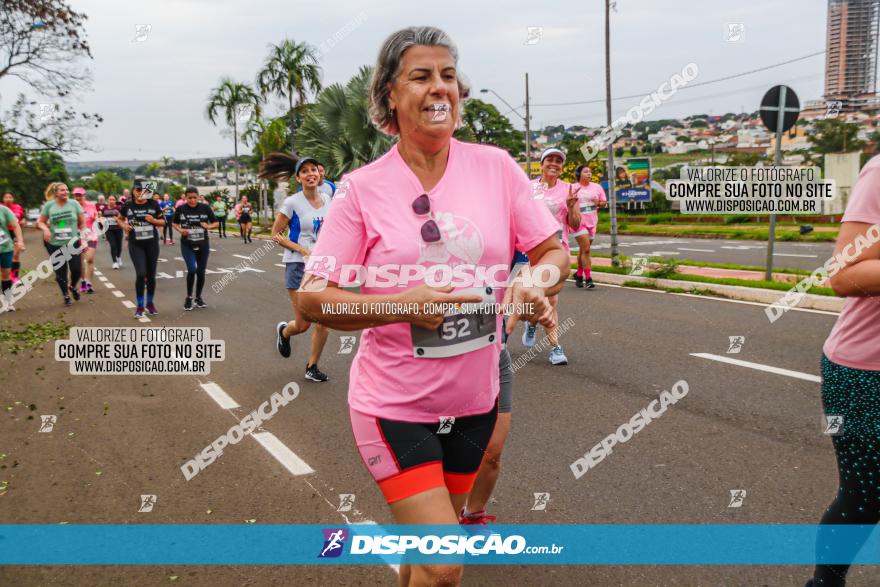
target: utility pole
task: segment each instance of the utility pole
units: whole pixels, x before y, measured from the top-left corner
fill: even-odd
[[[610,204],[610,221],[612,266],[616,267],[620,266],[618,243],[617,202],[614,185],[614,148],[612,139],[608,146],[606,169],[609,190],[608,197]],[[610,0],[605,0],[605,54],[606,100],[606,117],[607,127],[611,128],[612,122],[611,83],[610,60]]]
[[[526,141],[527,176],[531,179],[531,147],[530,124],[529,93],[529,84],[528,73],[525,73],[525,119]]]

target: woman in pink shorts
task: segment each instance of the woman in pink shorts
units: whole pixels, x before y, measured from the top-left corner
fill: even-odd
[[[96,204],[86,199],[86,190],[82,187],[74,187],[73,194],[76,202],[80,204],[84,215],[86,231],[83,231],[83,238],[86,239],[87,245],[82,254],[82,279],[79,289],[81,293],[94,293],[92,281],[92,277],[94,273],[95,265],[94,257],[98,244],[98,237],[97,233],[94,229],[94,224],[98,215]]]
[[[607,199],[604,189],[597,183],[592,183],[592,171],[588,165],[577,166],[575,176],[580,187],[578,194],[581,217],[580,227],[572,233],[579,245],[578,268],[575,277],[576,287],[591,289],[595,288],[591,275],[591,244],[595,235],[598,222],[598,209],[607,207]]]
[[[473,484],[497,416],[502,315],[451,310],[446,317],[438,304],[501,302],[515,248],[527,252],[532,265],[512,292],[512,302],[522,304],[523,312],[508,319],[508,332],[520,318],[553,327],[547,296],[561,289],[569,263],[556,236],[557,224],[543,205],[532,198],[528,178],[506,151],[491,146],[459,142],[451,137],[461,122],[462,101],[469,90],[457,72],[458,51],[444,31],[431,27],[412,27],[395,32],[382,44],[371,84],[371,119],[381,131],[400,138],[384,156],[342,178],[307,266],[299,296],[302,311],[310,320],[338,330],[364,330],[350,373],[349,404],[353,436],[365,466],[380,487],[398,524],[458,524],[458,515]],[[402,565],[401,585],[458,584],[462,574],[462,565]],[[362,269],[360,293],[340,288],[353,280],[351,267]]]

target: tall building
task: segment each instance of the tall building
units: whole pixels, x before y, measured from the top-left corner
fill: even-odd
[[[825,81],[825,101],[841,101],[841,111],[853,111],[865,106],[875,93],[878,43],[880,32],[880,0],[828,0],[827,46]]]

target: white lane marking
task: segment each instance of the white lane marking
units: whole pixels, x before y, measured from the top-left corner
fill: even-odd
[[[708,252],[713,253],[717,251],[710,249],[708,249],[688,248],[682,247],[680,247],[676,248],[680,251],[699,252]]]
[[[112,293],[117,297],[124,297],[125,295],[124,293],[118,290],[114,290]]]
[[[99,270],[95,269],[94,272],[95,275],[99,276],[104,275]]]
[[[132,309],[136,308],[136,305],[132,302],[128,300],[122,300],[123,305],[127,308]]]
[[[212,382],[205,383],[200,383],[200,387],[223,409],[231,409],[240,407],[220,386]]]
[[[734,365],[785,376],[817,383],[821,383],[821,378],[815,375],[761,364],[708,353],[690,353],[691,356],[707,359]]]
[[[105,281],[104,284],[107,288],[112,289],[116,288],[114,287],[116,286],[112,283],[108,281]]]
[[[250,435],[258,442],[292,474],[296,476],[310,474],[314,473],[314,470],[270,432],[255,432]]]
[[[108,281],[108,278],[102,275],[99,275],[98,278],[100,281],[104,282]]]
[[[237,254],[233,254],[232,256],[237,257],[243,259],[250,259],[250,257],[242,255]]]
[[[691,294],[687,293],[669,292],[673,295],[688,297],[699,298],[707,300],[712,300],[743,304],[759,306],[765,307],[769,305],[764,303],[751,301],[730,299],[728,298],[705,295]],[[828,311],[804,308],[793,307],[789,307],[788,310],[836,316],[839,316],[839,312]]]
[[[142,317],[137,320],[142,323],[146,323],[151,322],[151,319],[149,317],[145,316]]]
[[[779,253],[773,252],[774,256],[790,257],[809,258],[818,258],[818,255],[800,254],[783,253]]]
[[[286,268],[286,266],[287,265],[283,264],[275,263],[277,264],[273,264],[278,267]]]

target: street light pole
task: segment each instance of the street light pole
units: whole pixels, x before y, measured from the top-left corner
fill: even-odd
[[[610,205],[610,226],[612,267],[620,267],[618,241],[617,204],[614,183],[615,179],[614,172],[614,146],[612,140],[608,146],[606,170],[609,190],[608,197]],[[605,0],[605,47],[606,93],[606,113],[607,127],[611,129],[612,119],[611,84],[610,61],[610,0]]]
[[[527,177],[531,180],[531,149],[530,122],[529,99],[529,85],[528,74],[526,71],[525,76],[525,118],[526,140]]]

